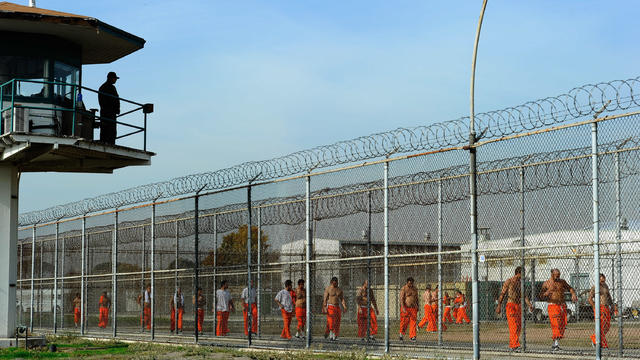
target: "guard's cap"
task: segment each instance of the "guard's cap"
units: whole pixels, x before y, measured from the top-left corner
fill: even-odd
[[[109,72],[107,76],[107,78],[112,78],[119,79],[119,78],[116,74],[115,72]]]

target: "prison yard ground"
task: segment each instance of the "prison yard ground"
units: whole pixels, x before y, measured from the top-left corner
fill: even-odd
[[[53,336],[48,338],[48,346],[43,348],[26,350],[21,348],[0,349],[0,359],[61,358],[106,359],[152,359],[163,360],[186,359],[249,360],[303,360],[307,359],[328,360],[355,360],[378,359],[389,360],[396,359],[400,360],[409,359],[465,359],[469,357],[461,354],[457,355],[445,350],[432,351],[432,355],[425,353],[419,357],[401,354],[393,355],[374,355],[366,354],[363,349],[354,346],[340,351],[330,352],[324,352],[320,349],[288,351],[263,349],[246,349],[242,350],[211,346],[187,344],[182,345],[141,342],[130,342],[90,340],[73,336]],[[543,356],[536,354],[527,355],[521,354],[511,355],[503,354],[485,354],[482,358],[489,359],[534,359],[545,358],[562,359],[563,355]],[[50,350],[51,344],[56,346],[55,353]],[[579,357],[567,356],[566,359],[578,359]]]
[[[232,336],[222,338],[212,337],[210,329],[199,337],[199,345],[193,345],[193,334],[187,330],[179,335],[169,335],[157,330],[155,343],[149,342],[149,332],[140,333],[139,327],[119,326],[121,337],[128,340],[95,340],[100,337],[110,337],[110,331],[88,331],[85,338],[69,333],[63,336],[50,336],[47,343],[57,345],[57,353],[52,353],[45,349],[40,350],[8,349],[0,351],[0,358],[50,358],[54,357],[100,359],[181,359],[185,358],[228,359],[291,359],[376,359],[383,353],[383,333],[378,333],[376,343],[363,343],[356,336],[356,327],[349,323],[343,324],[340,340],[336,342],[325,341],[322,336],[323,322],[314,322],[314,337],[311,351],[305,349],[304,340],[283,341],[276,334],[281,328],[272,322],[264,322],[262,326],[263,336],[254,339],[252,348],[246,348],[247,339],[233,330],[241,330],[241,323],[231,324]],[[527,353],[513,354],[508,352],[508,331],[506,322],[482,322],[480,337],[484,359],[578,359],[594,356],[588,337],[593,331],[593,324],[589,322],[570,323],[561,344],[564,351],[554,353],[550,351],[550,325],[527,323]],[[393,359],[471,359],[472,332],[470,324],[448,325],[448,330],[443,333],[443,348],[437,348],[437,334],[419,330],[417,342],[398,341],[398,326],[393,321],[390,329],[391,355],[382,358]],[[630,323],[625,326],[625,358],[640,358],[640,340],[631,334],[639,330],[640,324]],[[614,358],[617,353],[617,328],[613,327],[607,336],[611,349],[602,353],[607,358]]]

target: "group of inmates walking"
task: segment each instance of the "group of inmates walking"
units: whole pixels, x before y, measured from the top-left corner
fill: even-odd
[[[447,331],[447,323],[461,324],[470,322],[467,313],[467,300],[462,291],[456,289],[456,295],[453,299],[444,291],[442,302],[443,315],[440,319],[439,308],[438,287],[432,288],[428,283],[421,297],[424,307],[424,314],[419,324],[417,320],[420,298],[413,277],[408,277],[399,294],[400,315],[399,338],[402,342],[408,329],[410,341],[416,341],[418,329],[426,328],[426,332],[438,332],[438,320],[442,331]],[[552,351],[560,350],[559,342],[564,336],[567,323],[567,306],[564,293],[569,292],[573,303],[577,301],[576,291],[561,277],[559,269],[552,269],[550,278],[542,284],[538,298],[546,302],[551,327]],[[504,282],[496,304],[495,314],[501,314],[504,308],[509,330],[509,347],[513,352],[521,349],[520,339],[522,310],[522,299],[532,313],[535,308],[526,295],[521,296],[522,267],[517,267],[513,276]],[[294,315],[297,321],[295,338],[305,337],[306,311],[306,295],[305,280],[299,279],[295,290],[291,280],[286,280],[283,287],[274,298],[274,303],[279,307],[283,322],[280,337],[288,340],[292,338],[290,328]],[[363,340],[374,340],[378,330],[377,318],[379,311],[375,296],[366,279],[356,291],[355,304],[357,308],[357,336]],[[337,340],[340,334],[340,326],[343,313],[348,311],[343,291],[338,285],[338,278],[334,276],[324,291],[321,312],[326,315],[325,338],[331,341]],[[222,280],[215,294],[216,302],[212,310],[216,317],[215,336],[225,336],[229,334],[229,314],[236,311],[227,280]],[[611,314],[617,310],[610,294],[605,275],[600,274],[599,283],[600,309],[600,340],[602,348],[608,348],[606,335],[610,328]],[[245,287],[241,294],[245,336],[258,333],[257,293],[252,282],[249,287]],[[170,300],[170,332],[183,332],[184,296],[179,286]],[[151,286],[147,285],[144,291],[138,296],[137,301],[142,310],[140,319],[142,331],[151,329]],[[192,300],[197,312],[197,331],[202,334],[207,302],[201,287],[197,289],[197,294]],[[99,298],[99,328],[107,328],[111,306],[111,300],[104,291]],[[78,292],[72,300],[75,327],[81,322],[81,297]],[[595,313],[596,287],[592,286],[588,299]],[[590,342],[595,346],[597,337],[592,333]]]

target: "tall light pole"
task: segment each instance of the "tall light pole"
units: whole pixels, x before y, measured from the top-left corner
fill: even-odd
[[[478,256],[477,211],[477,200],[476,177],[477,173],[476,162],[476,151],[475,144],[476,138],[474,112],[474,95],[475,75],[477,51],[484,13],[487,5],[487,0],[483,0],[483,2],[477,28],[474,46],[472,62],[470,92],[470,128],[469,141],[470,163],[470,208],[472,255],[472,308],[473,330],[473,359],[480,359],[479,326],[479,313],[478,290]]]

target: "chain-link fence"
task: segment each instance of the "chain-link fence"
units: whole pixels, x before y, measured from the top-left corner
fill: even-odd
[[[611,353],[632,357],[640,357],[640,286],[636,281],[640,267],[640,216],[637,209],[640,181],[640,134],[636,112],[546,127],[559,122],[543,116],[529,132],[521,110],[518,126],[508,116],[500,125],[486,124],[493,135],[477,142],[477,251],[471,240],[469,150],[442,134],[447,141],[425,153],[400,156],[280,179],[259,181],[261,173],[255,173],[248,185],[207,192],[208,183],[192,183],[195,194],[160,201],[162,194],[149,190],[156,200],[85,215],[35,225],[22,222],[18,248],[18,321],[37,330],[107,337],[243,345],[266,345],[285,348],[351,349],[354,345],[373,353],[385,352],[427,356],[441,352],[467,354],[475,346],[484,350],[594,355],[594,332],[600,318],[601,343]],[[555,111],[551,116],[578,119],[593,112],[568,115],[573,110]],[[605,277],[599,288],[602,296],[590,296],[601,272]],[[628,111],[632,100],[618,99],[617,110]],[[262,171],[280,174],[290,170],[264,167]],[[254,291],[243,292],[250,282]]]

